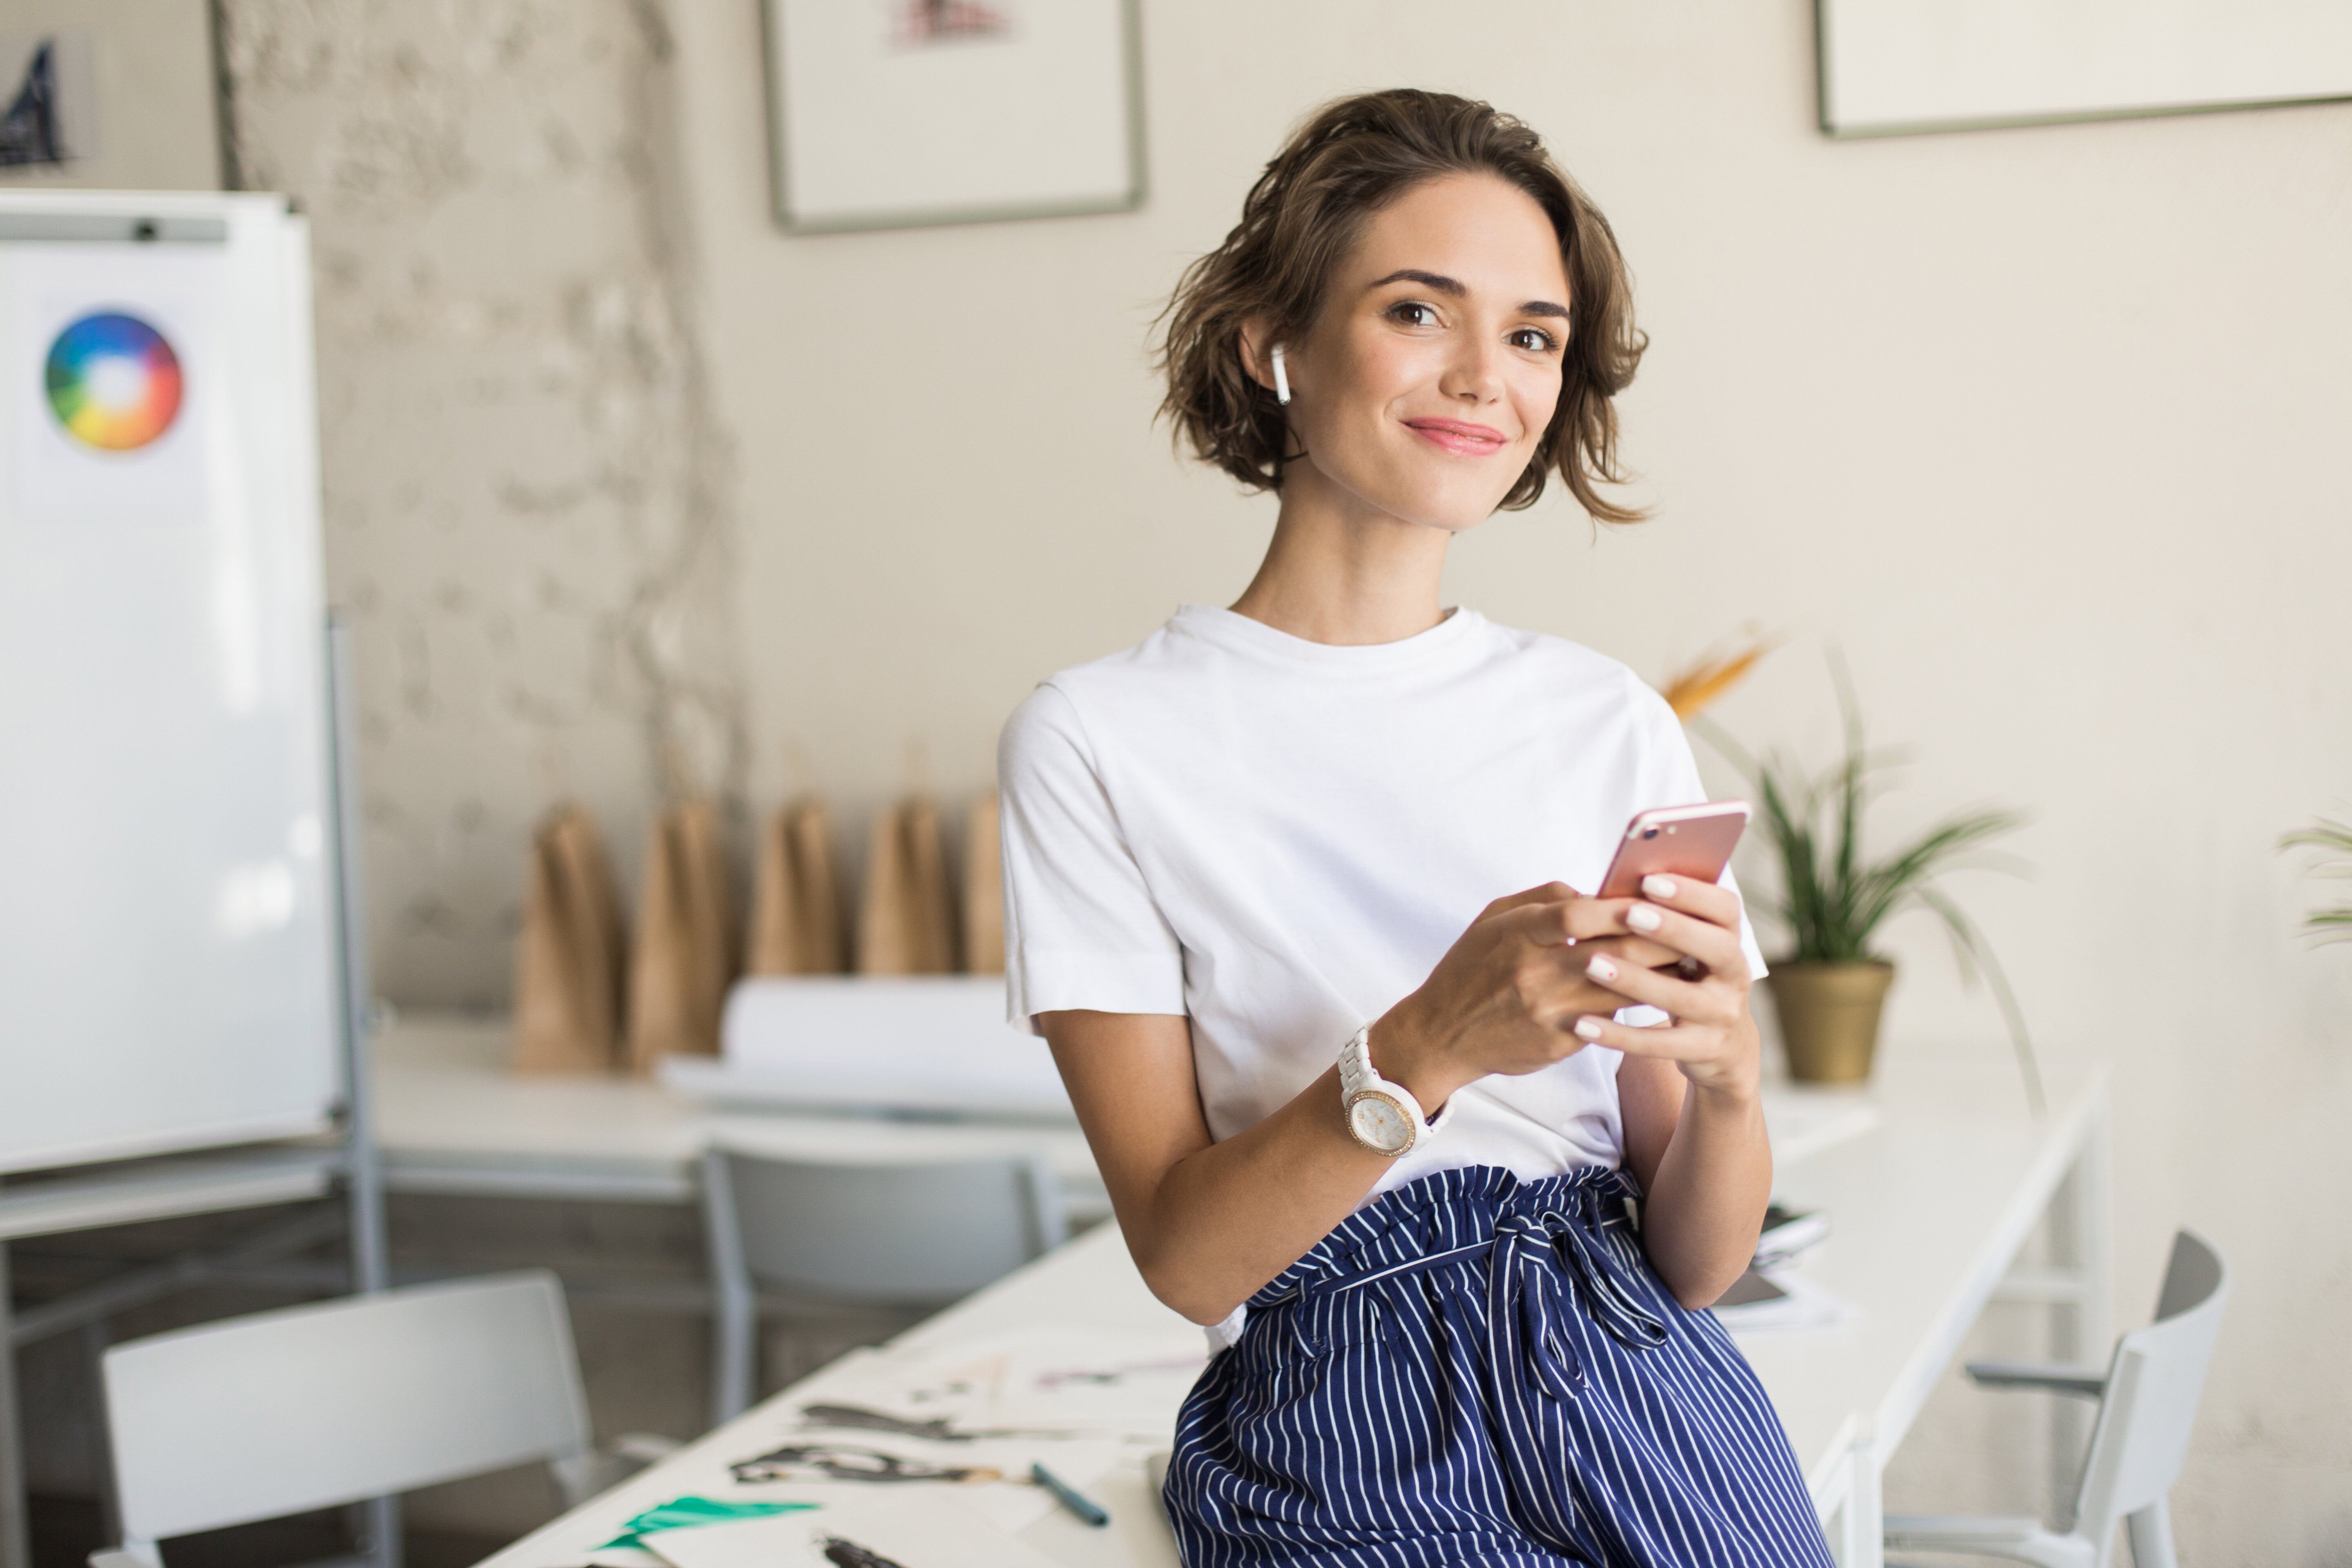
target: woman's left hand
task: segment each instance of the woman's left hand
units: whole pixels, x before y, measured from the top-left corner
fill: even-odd
[[[1666,1025],[1646,1027],[1623,1025],[1604,1015],[1585,1014],[1572,1026],[1579,1037],[1633,1055],[1672,1060],[1691,1083],[1702,1089],[1757,1093],[1759,1070],[1759,1037],[1748,1006],[1751,977],[1739,939],[1740,899],[1729,889],[1685,878],[1654,875],[1643,879],[1642,899],[1618,901],[1622,929],[1685,955],[1685,963],[1654,970],[1631,966],[1598,954],[1586,965],[1589,978],[1633,1005],[1654,1006],[1670,1016]]]

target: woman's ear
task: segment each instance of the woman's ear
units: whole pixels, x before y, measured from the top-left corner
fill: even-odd
[[[1239,338],[1238,350],[1244,373],[1259,385],[1278,395],[1285,389],[1281,384],[1286,381],[1286,367],[1276,367],[1274,352],[1279,345],[1275,338],[1272,323],[1254,319],[1243,326]]]

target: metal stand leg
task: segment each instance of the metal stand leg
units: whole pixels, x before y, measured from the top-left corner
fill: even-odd
[[[327,631],[330,703],[341,980],[347,1190],[350,1203],[353,1282],[358,1293],[383,1291],[388,1285],[387,1241],[380,1155],[373,1136],[368,1047],[373,1007],[366,944],[362,879],[359,850],[362,827],[357,773],[356,701],[349,627],[331,618]],[[398,1498],[383,1496],[365,1503],[365,1553],[376,1568],[401,1568],[403,1545]]]
[[[380,1155],[373,1138],[368,1053],[373,1013],[360,847],[362,821],[357,773],[356,703],[349,628],[331,618],[328,641],[339,928],[342,998],[341,1025],[345,1108],[344,1127],[355,1289],[362,1294],[385,1289],[388,1273],[386,1235]]]
[[[108,1321],[100,1318],[83,1325],[79,1333],[91,1396],[90,1459],[100,1509],[102,1538],[110,1543],[122,1541],[118,1494],[115,1486],[107,1403],[104,1394],[103,1356],[112,1338]]]
[[[2104,1364],[2113,1337],[2112,1239],[2109,1202],[2109,1135],[2104,1105],[2090,1117],[2072,1168],[2050,1211],[2054,1265],[2070,1287],[2054,1301],[2051,1332],[2053,1361],[2068,1365]],[[2086,1444],[2088,1414],[2076,1400],[2052,1400],[2051,1481],[2054,1518],[2071,1523],[2082,1457]]]
[[[16,1396],[16,1353],[8,1330],[11,1312],[8,1243],[0,1238],[0,1568],[32,1568],[22,1461],[21,1430]]]

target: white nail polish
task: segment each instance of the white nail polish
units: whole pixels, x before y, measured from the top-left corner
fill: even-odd
[[[1579,1018],[1573,1026],[1573,1034],[1588,1041],[1597,1040],[1601,1032],[1603,1026],[1602,1020],[1594,1016],[1587,1015]]]
[[[1678,890],[1677,885],[1672,878],[1661,875],[1646,876],[1642,884],[1642,889],[1646,896],[1658,900],[1669,900],[1675,897]]]
[[[1663,923],[1663,918],[1659,910],[1650,906],[1638,904],[1629,908],[1624,918],[1626,925],[1634,931],[1654,932],[1660,929]]]
[[[1618,976],[1617,966],[1605,956],[1595,956],[1586,965],[1589,977],[1604,984],[1615,980]]]

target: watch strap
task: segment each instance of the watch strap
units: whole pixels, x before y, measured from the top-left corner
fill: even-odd
[[[1459,1097],[1452,1095],[1440,1113],[1432,1120],[1415,1095],[1402,1085],[1382,1077],[1371,1062],[1369,1048],[1369,1024],[1356,1031],[1342,1049],[1339,1060],[1344,1105],[1366,1091],[1378,1090],[1408,1109],[1416,1128],[1415,1143],[1423,1137],[1439,1131],[1450,1121]]]

